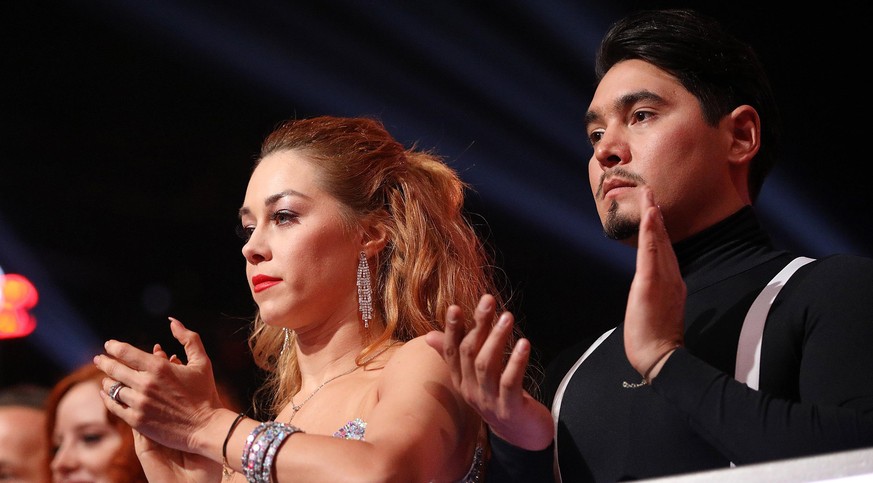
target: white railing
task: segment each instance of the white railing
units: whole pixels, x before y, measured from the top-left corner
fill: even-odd
[[[697,482],[720,483],[736,483],[815,482],[853,483],[873,482],[873,448],[813,456],[738,467],[645,480],[649,483],[690,483]]]

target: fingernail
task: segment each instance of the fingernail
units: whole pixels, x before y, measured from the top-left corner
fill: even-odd
[[[527,344],[525,340],[521,339],[516,344],[514,350],[515,354],[519,355],[523,355],[529,352],[530,348],[529,344]]]

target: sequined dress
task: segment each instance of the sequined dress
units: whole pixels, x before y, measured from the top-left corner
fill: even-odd
[[[351,440],[364,440],[367,423],[360,418],[355,418],[344,425],[333,434],[334,437]],[[473,462],[470,469],[463,479],[457,483],[476,483],[484,481],[482,477],[484,466],[484,448],[480,445],[476,447],[474,455]]]

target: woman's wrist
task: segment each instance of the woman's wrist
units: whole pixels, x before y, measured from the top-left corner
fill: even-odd
[[[233,470],[229,466],[227,455],[227,445],[234,431],[239,424],[241,420],[245,418],[245,414],[241,411],[234,420],[227,432],[222,447],[222,465],[223,475],[225,479],[229,479],[233,475]]]
[[[219,463],[223,463],[222,455],[226,452],[228,461],[234,457],[232,446],[233,436],[239,436],[238,432],[244,424],[246,417],[241,418],[239,413],[222,408],[214,410],[207,423],[199,430],[190,435],[190,445],[188,451],[201,455]],[[234,426],[231,434],[229,434],[231,426]]]

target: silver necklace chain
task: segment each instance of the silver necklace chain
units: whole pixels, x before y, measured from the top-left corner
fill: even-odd
[[[292,413],[288,420],[289,424],[296,415],[299,410],[322,388],[327,384],[338,378],[352,373],[360,367],[369,363],[393,346],[398,341],[391,341],[391,342],[364,361],[361,365],[356,365],[351,369],[345,372],[339,374],[328,379],[322,383],[313,391],[309,395],[305,400],[298,405],[293,403],[293,395],[290,402],[292,411]]]
[[[328,379],[319,385],[316,389],[312,391],[306,399],[298,405],[293,403],[293,395],[291,401],[291,405],[292,413],[288,420],[290,422],[301,408],[322,388],[327,384],[340,377],[350,374],[359,368],[361,366],[355,365],[353,368]]]

